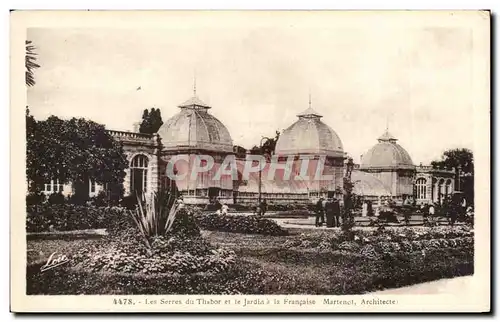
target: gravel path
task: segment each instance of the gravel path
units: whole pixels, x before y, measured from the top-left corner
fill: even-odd
[[[462,293],[467,294],[467,290],[472,288],[473,276],[462,276],[449,279],[443,279],[435,281],[418,284],[401,288],[391,289],[370,293],[370,295],[399,295],[432,294],[453,294]]]

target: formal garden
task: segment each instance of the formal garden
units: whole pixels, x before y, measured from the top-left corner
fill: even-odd
[[[177,203],[169,194],[156,194],[146,202],[140,202],[135,207],[80,205],[68,202],[31,204],[27,208],[27,294],[337,294],[358,294],[456,276],[471,275],[474,271],[474,231],[470,225],[423,227],[378,225],[368,228],[353,226],[348,229],[283,228],[273,219],[250,214],[219,214]],[[67,257],[69,262],[47,270],[41,270],[53,252]]]

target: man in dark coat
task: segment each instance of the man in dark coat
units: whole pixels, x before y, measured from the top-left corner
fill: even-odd
[[[264,199],[261,201],[260,208],[260,216],[264,216],[267,210],[267,204],[266,199]]]
[[[341,213],[340,204],[338,200],[339,199],[334,198],[334,199],[332,202],[332,212],[334,220],[334,226],[339,227],[340,227],[341,223],[340,222]]]
[[[316,204],[316,219],[315,223],[316,227],[321,227],[323,224],[325,220],[324,218],[323,199],[321,196]]]
[[[214,207],[216,212],[220,210],[221,210],[222,206],[221,202],[220,202],[219,198],[215,198],[214,203]]]
[[[333,209],[333,202],[332,198],[328,198],[325,205],[326,222],[326,226],[329,227],[334,227],[335,225]]]

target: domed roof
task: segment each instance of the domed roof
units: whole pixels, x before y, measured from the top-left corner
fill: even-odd
[[[401,146],[397,142],[396,138],[386,130],[382,136],[378,138],[379,143],[374,146],[367,152],[363,155],[360,168],[363,169],[414,169],[415,167],[408,152]]]
[[[214,151],[233,152],[233,142],[228,130],[220,121],[208,112],[211,107],[204,103],[196,95],[191,98],[179,106],[181,110],[162,125],[158,132],[161,138],[165,150],[175,150],[177,151],[189,149],[194,149]]]
[[[276,155],[305,154],[325,154],[329,156],[338,156],[343,157],[344,155],[342,142],[336,132],[330,127],[321,121],[321,115],[309,107],[307,110],[297,115],[299,119],[289,127],[283,131],[276,144],[275,151]]]
[[[357,195],[364,196],[390,196],[391,194],[390,190],[378,179],[374,176],[368,173],[357,170],[353,170],[351,175],[351,179],[354,185],[353,189],[353,193]]]

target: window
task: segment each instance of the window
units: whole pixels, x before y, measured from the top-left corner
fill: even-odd
[[[148,158],[144,155],[137,155],[132,159],[130,167],[131,175],[130,187],[131,193],[141,195],[147,191],[147,185],[148,163]]]
[[[452,192],[452,182],[449,178],[446,182],[445,189],[445,195],[447,196],[451,194]]]
[[[427,198],[427,180],[423,178],[420,178],[416,180],[416,198],[421,200]]]
[[[47,194],[62,192],[63,190],[63,184],[60,184],[59,180],[57,179],[55,180],[51,180],[51,182],[47,184],[44,184],[44,190],[43,192]]]
[[[95,193],[96,191],[96,183],[94,181],[90,180],[89,181],[89,192],[91,193]]]

